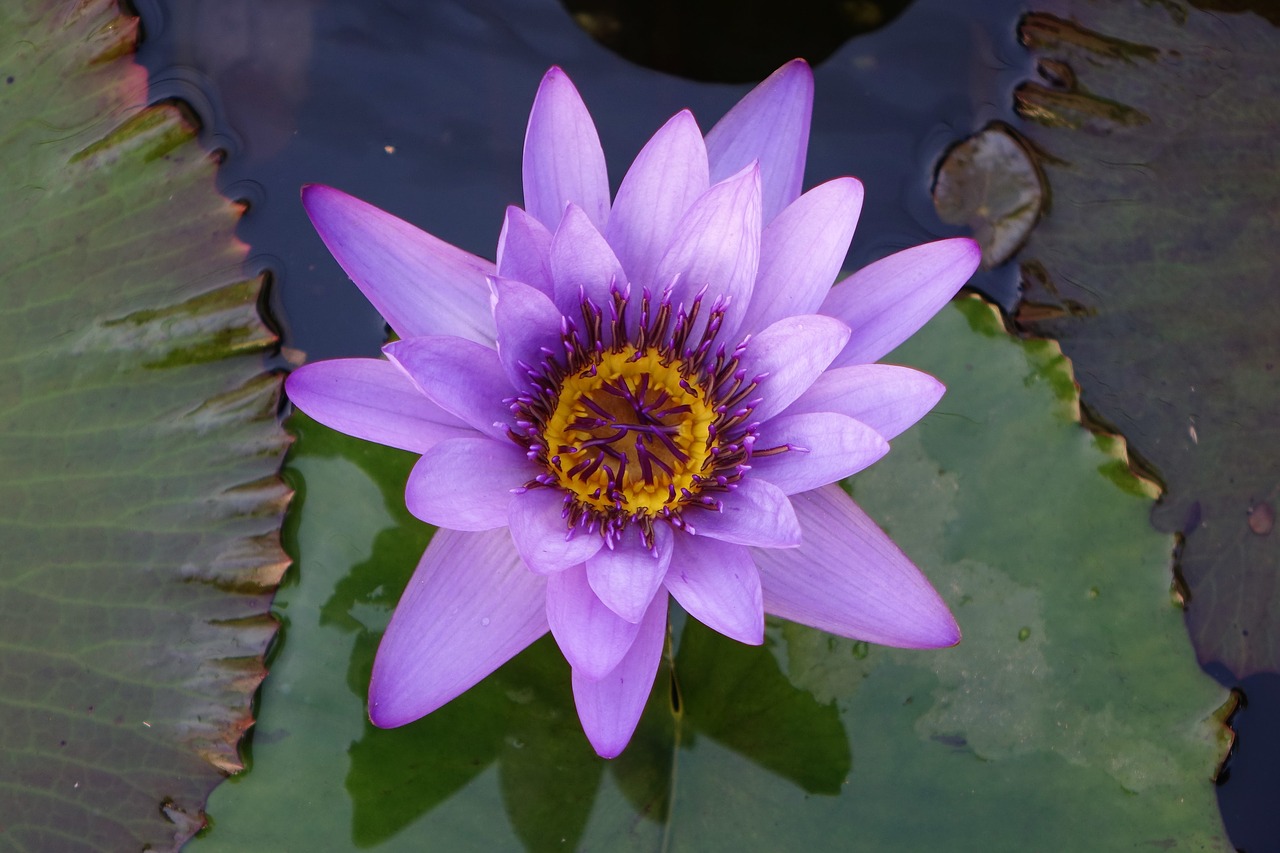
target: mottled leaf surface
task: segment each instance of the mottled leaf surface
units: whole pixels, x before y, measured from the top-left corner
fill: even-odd
[[[1189,594],[1188,622],[1201,661],[1222,663],[1238,677],[1280,667],[1280,538],[1270,524],[1280,492],[1280,274],[1280,151],[1274,140],[1280,121],[1280,30],[1252,12],[1203,12],[1178,1],[1051,0],[1023,21],[1020,34],[1040,66],[1041,78],[1018,89],[1018,109],[1049,186],[1051,202],[1019,258],[1027,299],[1017,320],[1029,331],[1057,339],[1076,365],[1084,402],[1094,419],[1127,437],[1132,451],[1168,488],[1152,517],[1159,529],[1185,536],[1178,563]]]
[[[1152,531],[1147,520],[1153,489],[1131,475],[1120,442],[1095,436],[1079,426],[1074,378],[1055,345],[1011,341],[985,303],[968,301],[946,311],[892,358],[937,373],[951,389],[937,411],[894,442],[893,453],[854,480],[853,493],[933,579],[954,609],[966,636],[960,647],[932,652],[887,650],[771,619],[764,647],[737,646],[681,615],[673,619],[671,647],[637,735],[619,760],[595,758],[574,719],[567,666],[547,638],[442,710],[399,730],[375,730],[366,720],[365,696],[374,649],[430,532],[404,512],[402,491],[413,457],[338,435],[298,415],[291,421],[299,436],[289,468],[301,495],[287,532],[301,570],[276,598],[288,637],[264,689],[252,771],[219,788],[209,803],[214,826],[188,848],[199,853],[252,849],[447,850],[1053,850],[1139,849],[1227,850],[1211,782],[1227,745],[1220,717],[1228,695],[1198,669],[1170,588],[1172,537]]]
[[[275,474],[288,439],[275,421],[279,380],[263,374],[259,351],[274,340],[255,310],[261,281],[240,279],[245,248],[233,235],[241,211],[214,190],[214,164],[175,107],[146,107],[146,74],[131,61],[137,26],[106,0],[58,3],[21,0],[0,5],[0,363],[0,848],[18,851],[175,849],[201,825],[204,797],[227,774],[240,768],[236,745],[250,721],[250,699],[263,674],[262,656],[276,629],[268,610],[270,592],[287,562],[277,540],[288,492]]]

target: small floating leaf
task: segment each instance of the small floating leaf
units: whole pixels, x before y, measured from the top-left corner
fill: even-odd
[[[1012,129],[1002,125],[995,125],[958,144],[948,152],[940,168],[934,187],[934,201],[941,218],[948,223],[968,226],[983,247],[983,268],[993,268],[1008,259],[1022,244],[1040,216],[1044,201],[1042,184],[1036,163]]]

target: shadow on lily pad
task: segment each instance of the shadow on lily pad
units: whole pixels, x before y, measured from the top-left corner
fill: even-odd
[[[530,850],[575,849],[593,813],[605,774],[629,804],[627,819],[663,823],[668,815],[674,764],[703,734],[812,794],[837,795],[851,768],[849,744],[834,703],[822,704],[789,682],[768,647],[748,647],[725,638],[689,618],[681,632],[674,668],[664,663],[635,737],[624,754],[612,762],[597,758],[582,734],[571,698],[569,669],[550,637],[543,638],[488,679],[438,711],[400,729],[380,730],[367,723],[362,738],[351,746],[347,788],[354,806],[353,837],[357,847],[371,847],[385,841],[461,790],[496,763],[504,807],[515,833]],[[379,635],[363,631],[354,649],[348,683],[363,697]]]

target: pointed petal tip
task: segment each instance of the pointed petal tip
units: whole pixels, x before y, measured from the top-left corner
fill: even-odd
[[[402,715],[394,715],[389,712],[372,697],[373,689],[371,685],[368,714],[370,721],[375,727],[386,729],[397,728],[419,718],[406,718]]]
[[[865,186],[861,180],[852,176],[844,176],[833,179],[828,183],[839,186],[858,206],[860,211],[861,205],[865,197]]]
[[[302,185],[300,192],[300,198],[304,208],[308,214],[314,221],[316,214],[316,209],[339,197],[348,195],[328,185],[313,183]]]
[[[329,185],[318,183],[307,183],[300,188],[300,196],[305,210],[314,218],[315,212],[327,208],[349,204],[356,206],[370,206],[369,204],[346,192]]]
[[[812,67],[804,57],[796,57],[780,66],[765,79],[774,83],[796,83],[807,86],[811,91],[814,87],[814,79]]]
[[[586,736],[593,749],[599,757],[609,760],[616,758],[624,751],[629,742],[630,738],[620,742],[617,738],[603,737],[596,733],[588,731]]]
[[[976,270],[982,258],[982,250],[980,245],[976,240],[966,237],[960,237],[938,242],[952,244],[961,260],[970,265],[970,272]]]
[[[929,632],[928,636],[922,638],[917,642],[903,648],[928,649],[943,649],[957,646],[962,640],[962,632],[953,615],[947,609],[945,621],[940,620],[934,631]]]

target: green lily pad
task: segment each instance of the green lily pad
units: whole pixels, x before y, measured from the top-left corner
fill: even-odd
[[[854,494],[935,580],[966,632],[960,647],[934,652],[888,650],[770,619],[764,647],[743,647],[677,615],[667,658],[636,736],[618,760],[596,759],[575,722],[567,666],[547,637],[442,710],[400,730],[375,730],[365,718],[365,690],[376,644],[431,532],[403,509],[403,488],[413,457],[334,433],[298,415],[291,422],[299,437],[288,468],[300,491],[287,534],[300,568],[277,597],[287,637],[263,691],[251,771],[219,788],[209,802],[214,826],[190,845],[195,853],[252,849],[451,850],[1017,850],[1094,851],[1102,838],[1110,848],[1230,850],[1219,821],[1212,779],[1228,745],[1228,694],[1199,670],[1170,590],[1172,539],[1149,528],[1150,486],[1130,475],[1121,442],[1094,436],[1080,426],[1071,371],[1054,345],[1008,339],[990,307],[972,299],[944,312],[892,358],[936,372],[951,388],[938,410],[896,441],[892,454],[853,481]]]
[[[195,130],[173,106],[146,107],[146,73],[132,61],[137,21],[120,16],[112,0],[55,3],[20,0],[0,7],[0,245],[5,249],[0,271],[0,563],[0,781],[0,848],[18,850],[175,849],[200,826],[207,792],[241,765],[237,750],[276,624],[268,611],[272,589],[288,562],[276,535],[289,494],[275,473],[289,439],[275,422],[279,381],[263,373],[260,351],[275,341],[256,313],[261,280],[240,280],[245,248],[233,235],[241,210],[215,192],[215,162],[195,141]]]
[[[1028,332],[1057,339],[1077,367],[1084,402],[1092,419],[1128,438],[1133,454],[1168,487],[1152,518],[1158,528],[1184,537],[1179,557],[1192,640],[1203,663],[1220,662],[1238,677],[1280,668],[1280,539],[1270,524],[1280,492],[1280,400],[1280,301],[1275,297],[1280,245],[1275,238],[1276,211],[1280,209],[1280,165],[1274,135],[1280,123],[1280,29],[1255,14],[1238,12],[1250,4],[1274,12],[1274,4],[1196,2],[1206,9],[1235,9],[1237,14],[1201,11],[1178,1],[1046,0],[1021,24],[1021,36],[1036,58],[1042,79],[1021,85],[1016,96],[1030,148],[1047,181],[1052,201],[1018,258],[1025,290],[1018,321]]]

